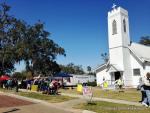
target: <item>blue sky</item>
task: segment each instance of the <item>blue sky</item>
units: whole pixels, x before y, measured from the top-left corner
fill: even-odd
[[[137,42],[139,41],[141,36],[146,35],[150,35],[150,0],[0,0],[5,1],[12,7],[10,13],[18,18],[25,20],[28,24],[33,24],[40,20],[45,23],[45,29],[51,33],[50,39],[52,39],[66,50],[67,57],[57,56],[57,62],[61,64],[67,64],[71,62],[77,65],[83,65],[83,67],[90,66],[93,68],[103,63],[103,61],[101,58],[101,53],[108,52],[108,46],[107,19],[107,12],[110,11],[113,3],[116,3],[117,6],[120,6],[128,10],[129,16],[130,30],[130,34],[132,41]],[[17,71],[22,70],[24,67],[22,63],[19,67],[17,64]]]

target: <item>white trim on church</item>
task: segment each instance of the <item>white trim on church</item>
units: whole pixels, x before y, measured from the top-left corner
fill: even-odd
[[[145,75],[148,72],[150,72],[150,47],[146,46],[136,43],[131,42],[130,40],[129,25],[128,11],[120,7],[115,7],[109,12],[108,13],[108,32],[109,52],[109,61],[106,63],[96,68],[97,85],[102,83],[104,78],[109,82],[109,85],[113,85],[115,80],[122,78],[126,87],[128,86],[131,87],[136,87],[139,83],[139,79],[140,77]]]

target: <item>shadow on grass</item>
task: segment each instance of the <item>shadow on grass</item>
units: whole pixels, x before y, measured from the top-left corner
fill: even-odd
[[[21,109],[14,108],[14,109],[4,112],[2,113],[8,113],[15,112]]]
[[[93,106],[98,104],[94,103],[96,102],[88,102],[87,105],[93,105]]]

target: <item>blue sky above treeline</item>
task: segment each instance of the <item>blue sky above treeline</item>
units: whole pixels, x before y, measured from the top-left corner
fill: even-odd
[[[40,20],[45,23],[45,29],[51,33],[50,39],[52,39],[66,50],[67,57],[57,56],[57,62],[61,64],[67,64],[71,62],[77,65],[83,65],[83,67],[90,66],[93,68],[103,63],[103,61],[101,58],[101,53],[108,52],[108,43],[107,20],[107,12],[110,11],[113,3],[116,3],[117,6],[120,6],[128,10],[129,15],[130,31],[130,36],[132,41],[137,42],[139,41],[141,36],[150,35],[150,0],[1,0],[1,2],[5,2],[12,7],[11,8],[10,14],[20,19],[24,20],[29,24],[33,24]],[[21,66],[17,65],[17,71],[21,70],[25,67],[22,63]]]

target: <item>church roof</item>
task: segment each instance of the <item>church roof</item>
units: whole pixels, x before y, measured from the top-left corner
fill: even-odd
[[[140,60],[145,61],[149,61],[150,63],[150,47],[148,46],[143,45],[141,44],[135,43],[131,43],[131,47],[130,45],[129,48],[139,59],[140,57]]]
[[[150,62],[150,47],[149,46],[141,45],[143,44],[133,43],[133,41],[129,47],[128,46],[129,49],[136,57],[137,58],[143,63],[146,61]],[[97,72],[102,71],[102,70],[107,68],[106,72],[107,71],[108,72],[123,71],[119,66],[113,64],[112,66],[108,60],[108,62],[99,66],[94,70]]]
[[[109,66],[107,70],[105,71],[110,72],[123,71],[123,69],[122,69],[117,65],[113,64],[109,64]]]
[[[121,69],[118,65],[112,64],[110,64],[109,60],[108,62],[99,66],[95,69],[96,73],[101,71],[105,69],[106,69],[106,72],[110,72],[123,71],[123,69]]]
[[[109,66],[109,60],[103,64],[99,66],[95,69],[94,70],[96,73],[105,69]]]
[[[96,73],[105,69],[106,69],[107,65],[107,63],[105,63],[99,66],[95,68],[97,69],[94,69]]]

